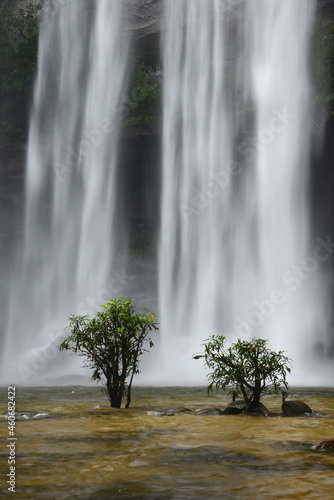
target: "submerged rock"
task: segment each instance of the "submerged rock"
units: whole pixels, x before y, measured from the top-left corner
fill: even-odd
[[[282,409],[283,415],[288,416],[298,416],[306,414],[312,414],[312,409],[305,403],[301,401],[285,401],[282,405]]]
[[[252,415],[263,414],[265,415],[270,413],[270,412],[264,404],[260,402],[259,403],[256,409],[251,412],[247,412],[247,408],[244,400],[237,400],[236,401],[229,404],[222,412],[224,414],[239,414],[243,412],[247,413]]]
[[[182,408],[178,408],[174,410],[175,415],[176,414],[185,413],[192,413],[193,411],[192,409],[185,407],[180,407]]]
[[[212,408],[208,407],[210,408],[205,408],[197,410],[194,412],[198,415],[212,415],[221,414],[221,410],[218,408]]]
[[[228,415],[236,415],[242,413],[247,413],[246,405],[244,401],[242,400],[238,400],[232,403],[231,403],[221,411],[221,414]],[[263,414],[265,415],[270,413],[270,412],[265,406],[265,405],[260,402],[259,401],[258,407],[252,412],[248,414],[254,415]]]
[[[267,408],[263,403],[259,402],[259,403],[255,411],[251,413],[267,414],[271,412],[267,409]]]
[[[229,403],[229,406],[233,406],[237,407],[242,408],[244,409],[246,405],[244,400],[236,400],[233,402]]]
[[[315,445],[314,449],[317,450],[334,451],[334,439],[328,439],[330,440],[325,440],[321,441]]]
[[[226,415],[235,415],[243,413],[243,408],[241,408],[237,406],[228,405],[227,407],[222,410],[221,409],[221,414]]]

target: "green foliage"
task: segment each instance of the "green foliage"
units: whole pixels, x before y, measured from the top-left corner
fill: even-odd
[[[159,120],[161,101],[161,83],[159,77],[159,72],[156,71],[151,67],[146,66],[144,62],[134,58],[133,64],[134,68],[130,88],[129,95],[126,103],[128,108],[129,113],[123,124],[138,128],[155,123]]]
[[[226,337],[213,335],[206,341],[204,354],[194,355],[194,359],[204,358],[206,367],[213,371],[208,376],[210,383],[208,387],[208,393],[213,390],[213,387],[225,389],[232,386],[228,394],[232,396],[233,402],[239,396],[243,396],[248,412],[256,411],[262,394],[266,393],[273,394],[282,394],[283,401],[288,393],[288,387],[285,376],[290,373],[289,358],[283,355],[283,351],[275,352],[270,350],[267,346],[267,341],[261,339],[239,340],[226,349]],[[282,385],[287,390],[282,390]]]
[[[157,323],[154,315],[144,308],[145,314],[137,314],[131,301],[125,297],[120,299],[108,300],[106,304],[101,306],[102,310],[92,317],[71,315],[68,328],[72,332],[59,346],[59,350],[71,350],[75,353],[86,358],[84,365],[94,370],[92,380],[105,381],[110,402],[112,407],[120,407],[123,396],[127,394],[126,408],[130,403],[131,399],[130,395],[133,376],[139,372],[139,357],[144,353],[143,343],[148,342],[150,349],[154,345],[149,336],[150,331],[157,330]]]
[[[28,115],[28,105],[37,63],[38,39],[38,15],[41,9],[40,5],[28,4],[24,8],[14,12],[10,6],[5,6],[0,13],[0,41],[1,45],[0,60],[0,134],[3,140],[10,142],[21,141],[24,137],[27,129]]]

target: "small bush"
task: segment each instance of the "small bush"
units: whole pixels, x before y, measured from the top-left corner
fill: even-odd
[[[262,339],[240,340],[229,347],[225,348],[226,337],[212,335],[204,345],[205,349],[204,354],[194,355],[194,359],[204,358],[206,367],[213,371],[208,376],[210,383],[208,387],[208,393],[213,390],[213,387],[225,389],[232,386],[229,392],[234,402],[238,396],[243,396],[248,413],[256,411],[261,397],[264,393],[277,394],[281,393],[284,400],[288,393],[288,385],[285,377],[290,371],[289,365],[290,359],[283,355],[283,351],[275,352],[270,350],[267,345],[267,341]]]
[[[146,341],[153,348],[153,343],[149,336],[150,331],[157,330],[157,323],[154,315],[144,308],[145,314],[137,314],[131,300],[124,298],[108,301],[92,319],[85,316],[71,316],[68,328],[72,333],[59,345],[60,350],[71,350],[75,353],[86,358],[85,365],[94,370],[92,379],[105,382],[111,407],[120,408],[124,394],[127,396],[126,408],[131,404],[131,387],[134,375],[139,372],[139,359],[144,351],[143,345]]]

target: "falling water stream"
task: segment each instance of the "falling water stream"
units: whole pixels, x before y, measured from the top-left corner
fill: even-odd
[[[35,383],[39,380],[41,368],[38,353],[46,354],[42,357],[47,360],[49,375],[62,376],[63,368],[60,362],[52,363],[57,354],[54,342],[62,336],[70,313],[89,314],[108,298],[108,281],[115,266],[116,240],[120,240],[124,227],[122,216],[116,212],[121,205],[119,198],[118,146],[119,126],[122,115],[122,99],[126,90],[129,38],[124,35],[123,2],[116,0],[104,0],[97,2],[96,13],[80,0],[70,0],[53,12],[47,1],[40,34],[38,68],[28,146],[25,221],[25,238],[22,257],[22,266],[18,267],[12,290],[10,321],[4,352],[6,378],[24,380]],[[28,361],[35,358],[33,365]]]
[[[328,313],[326,309],[326,288],[322,258],[314,255],[317,250],[326,254],[311,233],[308,188],[311,129],[310,111],[311,93],[307,63],[309,42],[316,3],[312,0],[256,0],[228,2],[197,0],[167,0],[166,5],[167,26],[162,43],[165,69],[164,101],[162,211],[160,258],[160,315],[167,351],[172,353],[173,373],[187,381],[198,380],[198,367],[190,366],[186,361],[206,337],[220,332],[232,340],[254,336],[268,339],[274,348],[286,350],[293,361],[300,383],[309,371],[305,361],[313,357],[316,343],[326,343]]]

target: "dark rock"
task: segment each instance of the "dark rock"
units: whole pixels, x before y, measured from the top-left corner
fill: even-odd
[[[265,414],[271,413],[270,412],[267,408],[263,403],[259,402],[257,409],[252,413],[256,413]]]
[[[193,410],[189,408],[185,407],[181,407],[174,410],[175,415],[176,414],[185,413],[193,413]]]
[[[243,408],[244,409],[246,405],[244,400],[236,400],[233,402],[229,403],[229,406],[235,406],[241,408]]]
[[[319,450],[334,451],[334,439],[329,439],[331,440],[325,440],[318,442],[314,448],[315,450]]]
[[[218,408],[204,408],[199,410],[198,411],[197,409],[195,413],[198,415],[216,415],[221,413],[221,410]]]
[[[228,406],[222,410],[221,411],[220,413],[226,415],[234,415],[241,414],[243,411],[243,409],[239,407],[235,406],[232,406],[230,405]]]
[[[163,25],[163,18],[164,8],[162,0],[128,0],[127,10],[129,18],[128,19],[134,43],[136,54],[140,59],[144,59],[146,64],[152,66],[156,66],[160,61],[160,32]]]
[[[334,5],[333,0],[319,0],[318,3],[318,10],[320,14],[330,20],[334,19]]]
[[[307,413],[312,415],[312,411],[310,407],[305,403],[301,401],[285,401],[282,405],[282,409],[283,415],[288,416],[294,416],[303,415]]]

